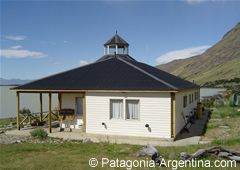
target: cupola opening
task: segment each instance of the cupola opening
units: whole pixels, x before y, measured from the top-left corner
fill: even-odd
[[[129,53],[129,48],[128,50],[129,45],[126,41],[121,38],[117,33],[117,32],[116,30],[116,34],[104,44],[104,55],[113,54],[124,54],[128,55]]]

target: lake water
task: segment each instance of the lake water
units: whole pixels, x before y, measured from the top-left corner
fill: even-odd
[[[0,86],[0,118],[16,117],[16,91],[10,90],[9,89],[14,87],[16,86]],[[33,112],[39,112],[39,95],[37,92],[36,94],[32,93],[20,93],[20,109],[25,108],[23,107],[30,109],[32,113]],[[200,92],[201,100],[203,96],[212,96],[219,93],[221,91],[225,91],[226,89],[205,88],[204,88],[201,88]],[[43,103],[43,111],[48,111],[48,94],[43,94],[42,98],[43,100],[42,105]],[[52,109],[56,108],[57,106],[57,94],[52,94]]]
[[[16,86],[0,86],[0,118],[16,117],[16,91],[9,89],[14,87]],[[20,93],[20,109],[25,108],[23,107],[30,109],[31,112],[38,112],[40,111],[39,100],[39,93],[33,94],[35,93]],[[42,99],[43,111],[48,111],[48,95],[47,93],[42,95]],[[52,94],[52,110],[57,107],[57,94]]]
[[[213,96],[219,94],[221,92],[226,91],[226,89],[222,88],[201,88],[200,91],[200,99],[203,99],[203,97],[208,96]]]

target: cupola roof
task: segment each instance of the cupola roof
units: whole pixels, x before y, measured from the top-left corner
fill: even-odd
[[[129,46],[129,44],[122,38],[117,34],[117,30],[116,33],[116,34],[107,41],[104,45],[104,46],[109,45],[116,44],[120,45],[124,45]]]

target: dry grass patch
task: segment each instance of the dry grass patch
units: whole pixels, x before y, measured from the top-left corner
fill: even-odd
[[[238,110],[237,109],[233,110],[233,108],[229,107],[223,107],[221,108],[214,108],[210,118],[207,124],[206,132],[205,133],[202,137],[202,140],[226,140],[230,139],[239,138],[240,136],[240,113],[236,111]]]

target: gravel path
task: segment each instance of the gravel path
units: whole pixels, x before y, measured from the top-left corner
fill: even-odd
[[[0,136],[0,144],[6,144],[21,143],[25,142],[30,139],[28,138],[30,137],[22,136],[7,135],[5,133],[1,133]]]
[[[25,136],[13,135],[6,134],[3,132],[1,132],[0,137],[0,144],[11,144],[28,143],[57,143],[55,144],[60,143],[76,143],[78,144],[83,142],[79,140],[80,141],[75,140],[73,141],[69,139],[65,139],[65,140],[62,138],[52,138],[48,137],[47,139],[42,141],[40,140],[36,137]]]

